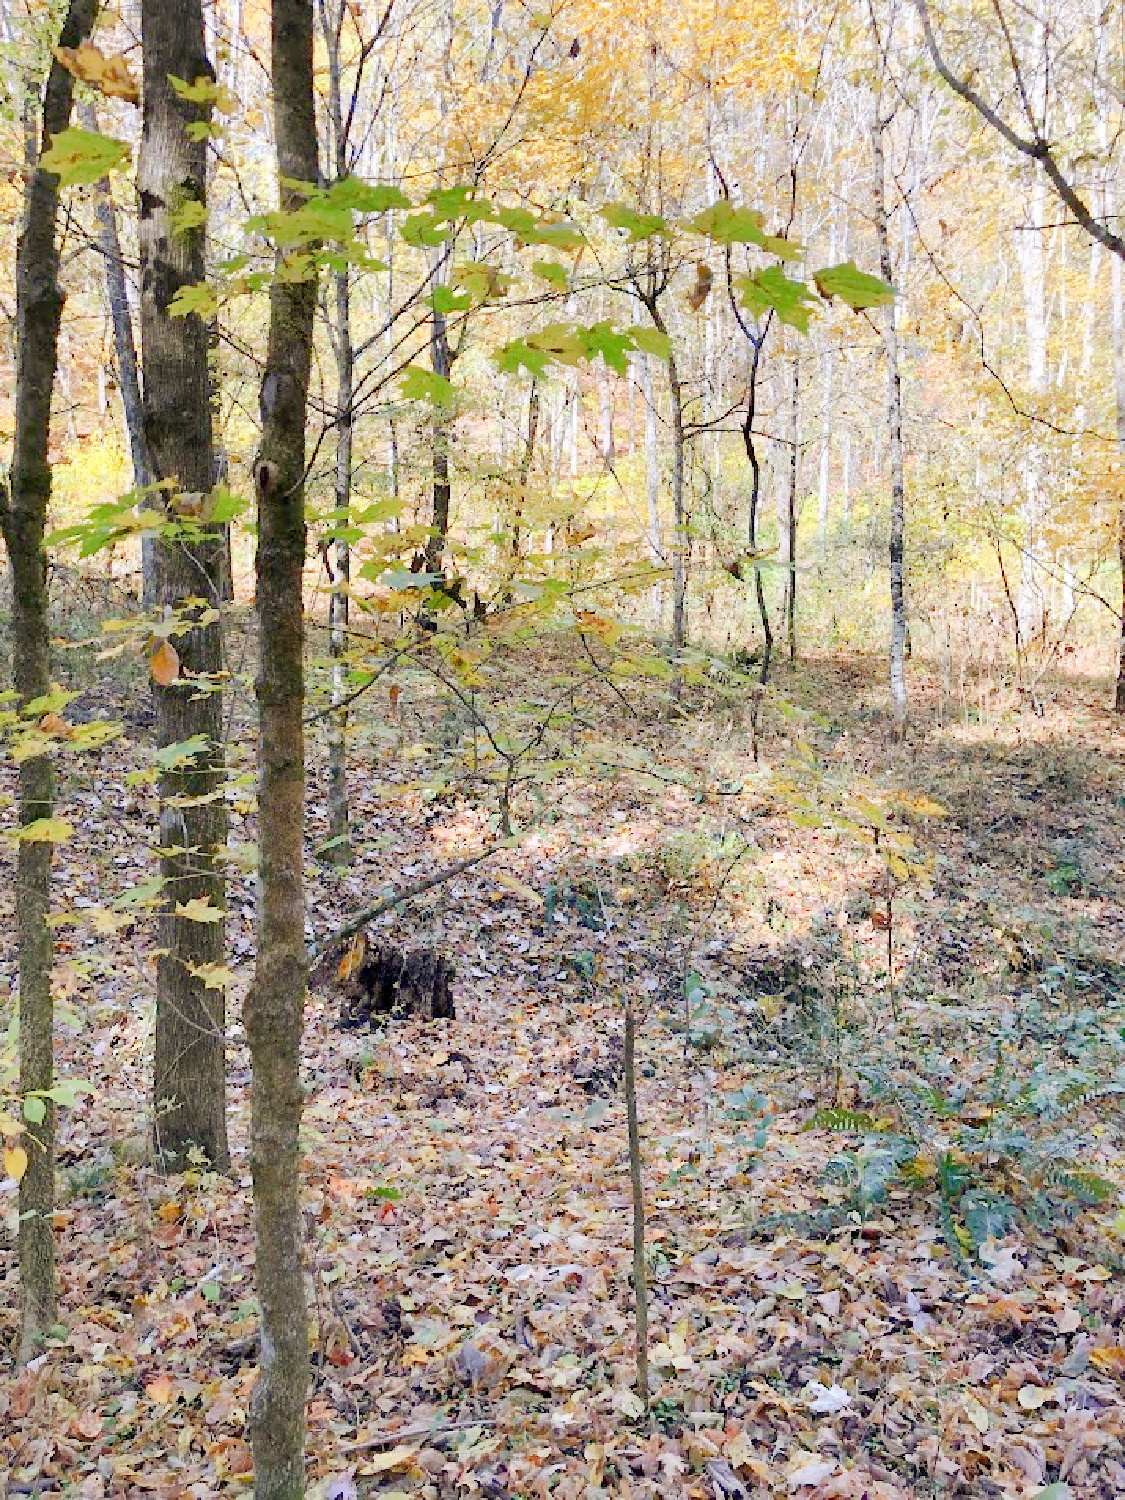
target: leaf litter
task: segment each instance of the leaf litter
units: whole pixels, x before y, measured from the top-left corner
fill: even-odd
[[[933,726],[908,764],[890,760],[857,708],[866,689],[860,668],[807,670],[806,687],[833,729],[807,731],[819,777],[790,769],[785,722],[765,744],[773,780],[754,771],[742,736],[706,722],[649,726],[650,747],[680,780],[661,784],[627,770],[558,778],[553,818],[500,858],[435,889],[381,931],[426,936],[457,962],[457,1021],[340,1032],[330,990],[310,993],[306,1031],[305,1204],[313,1380],[309,1408],[309,1479],[316,1496],[736,1497],[1097,1496],[1125,1493],[1121,1229],[1113,1197],[1047,1223],[996,1206],[1032,1191],[995,1125],[1030,1088],[1048,1099],[1087,1077],[1091,1039],[1107,1016],[1120,1031],[1122,845],[1109,799],[1123,744],[1113,721],[1073,704],[971,733]],[[150,1049],[151,937],[143,922],[98,923],[116,893],[149,874],[150,795],[126,782],[120,741],[93,790],[63,790],[80,835],[56,854],[72,922],[59,928],[60,1070],[94,1082],[97,1098],[62,1114],[60,1133],[60,1330],[37,1361],[14,1374],[17,1292],[11,1193],[1,1248],[9,1363],[0,1374],[0,1458],[10,1494],[199,1496],[250,1491],[245,1423],[257,1356],[247,1153],[249,1058],[236,1023],[230,1052],[231,1177],[199,1169],[165,1180],[147,1166],[141,1138]],[[403,784],[394,756],[373,751],[353,810],[369,853],[342,876],[309,866],[317,939],[389,881],[425,874],[488,838],[482,811],[467,795],[433,799]],[[644,1138],[653,1402],[646,1417],[635,1394],[630,1201],[619,1039],[625,990],[643,1007],[638,1087]],[[900,810],[919,852],[891,892],[894,974],[886,975],[885,861],[875,840],[835,817],[829,776],[880,797],[896,787],[950,809],[942,823]],[[1121,1185],[1115,1099],[1102,1094],[1070,1117],[1082,1170]],[[234,1015],[248,976],[253,878],[233,875],[228,897]],[[938,1143],[901,1164],[887,1141],[908,1128],[922,1053],[936,1094],[924,1119]],[[253,836],[251,813],[235,817],[235,838]]]

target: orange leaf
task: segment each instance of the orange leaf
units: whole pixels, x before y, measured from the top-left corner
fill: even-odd
[[[102,1418],[99,1412],[88,1410],[83,1412],[74,1420],[73,1429],[79,1436],[88,1441],[95,1441],[102,1434]]]
[[[94,87],[107,97],[123,99],[133,104],[140,104],[140,91],[124,56],[120,54],[107,56],[93,43],[85,43],[77,48],[54,48],[56,59],[77,79]]]
[[[181,1206],[177,1200],[173,1199],[165,1202],[156,1210],[156,1217],[166,1224],[178,1221],[182,1212]]]
[[[58,738],[68,739],[73,737],[73,728],[57,713],[50,711],[41,716],[37,726],[41,733]]]
[[[159,645],[150,658],[150,669],[152,680],[159,686],[169,686],[179,678],[180,660],[177,650],[166,640]]]
[[[367,944],[365,933],[360,932],[353,937],[339,963],[337,969],[337,977],[342,982],[346,982],[361,966],[366,956]]]
[[[171,1401],[175,1391],[175,1385],[171,1376],[165,1373],[156,1376],[145,1386],[145,1390],[150,1399],[161,1405],[166,1405]]]

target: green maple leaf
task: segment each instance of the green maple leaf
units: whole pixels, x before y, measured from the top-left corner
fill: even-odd
[[[503,346],[494,353],[495,362],[502,373],[516,375],[524,368],[535,377],[544,376],[551,361],[551,356],[546,352],[532,347],[522,340],[517,339]]]
[[[586,357],[592,361],[599,353],[604,359],[606,366],[623,375],[627,372],[627,355],[635,346],[630,334],[613,328],[608,322],[603,321],[589,327],[577,330],[583,338]]]
[[[838,297],[854,310],[875,306],[890,305],[895,301],[896,289],[882,279],[860,271],[851,260],[844,263],[815,272],[813,278],[818,290],[826,298]]]
[[[408,209],[413,206],[411,200],[395,185],[379,183],[368,183],[357,177],[348,176],[332,184],[322,195],[324,200],[335,207],[363,215],[379,215],[394,209]]]
[[[754,210],[736,207],[728,199],[721,199],[697,215],[689,223],[689,227],[711,239],[721,243],[749,243],[764,247],[768,237],[761,228],[762,215]]]
[[[400,396],[407,400],[427,400],[436,405],[450,405],[456,396],[455,388],[449,380],[429,370],[411,365],[405,370],[399,389]]]
[[[103,135],[99,132],[72,127],[53,135],[49,149],[41,154],[39,165],[47,171],[57,175],[64,186],[90,184],[98,181],[131,158],[130,148],[126,143]]]
[[[627,331],[634,347],[640,352],[650,354],[663,361],[667,361],[671,353],[671,340],[669,336],[652,327],[634,326]]]
[[[567,290],[569,285],[569,274],[566,267],[557,262],[540,260],[533,263],[532,270],[540,277],[561,290]]]
[[[667,227],[665,219],[660,215],[640,213],[621,203],[612,203],[601,209],[601,215],[611,227],[627,231],[631,242],[635,242],[666,233]]]
[[[780,267],[772,266],[757,273],[739,278],[736,284],[741,292],[743,305],[757,318],[770,310],[776,311],[781,321],[804,333],[808,331],[809,304],[815,304],[816,298],[808,289],[805,283],[788,279]]]
[[[576,365],[586,354],[585,342],[579,335],[579,331],[560,324],[549,324],[537,332],[527,336],[525,342],[531,349],[545,354],[549,360],[568,365]]]

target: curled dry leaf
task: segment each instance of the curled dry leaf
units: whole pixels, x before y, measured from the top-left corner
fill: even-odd
[[[162,641],[153,652],[150,658],[150,671],[153,682],[160,686],[169,686],[178,679],[180,671],[180,657],[174,646],[168,641]]]
[[[106,55],[93,43],[85,43],[77,48],[59,47],[54,49],[56,58],[75,78],[93,87],[108,98],[120,98],[135,105],[140,103],[140,90],[125,57],[120,54]]]

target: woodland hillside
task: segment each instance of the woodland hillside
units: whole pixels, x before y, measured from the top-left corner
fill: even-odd
[[[0,775],[0,1473],[8,1495],[539,1500],[989,1497],[1091,1500],[1125,1494],[1125,852],[1121,830],[1125,741],[1125,243],[1117,207],[1125,61],[1122,7],[853,0],[838,5],[476,0],[2,0],[1,349]]]

